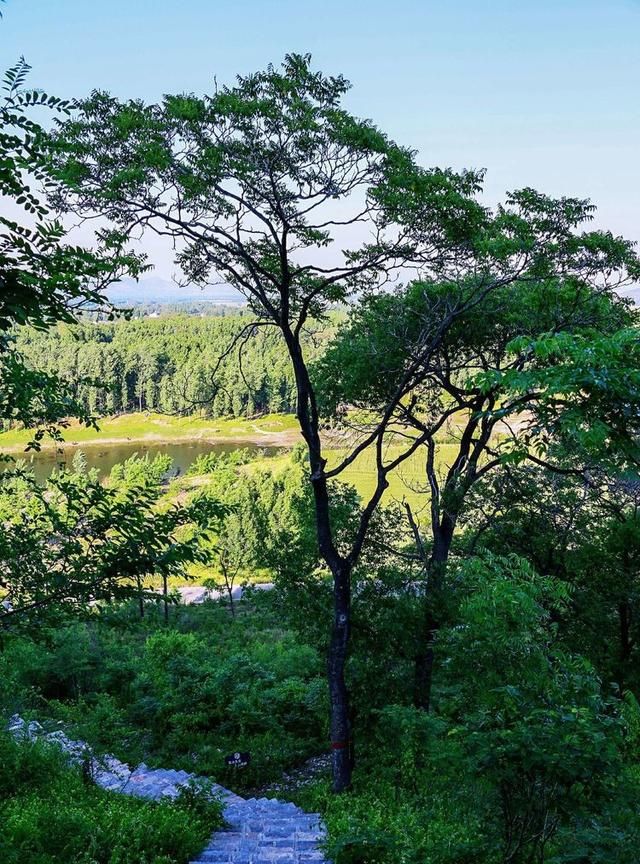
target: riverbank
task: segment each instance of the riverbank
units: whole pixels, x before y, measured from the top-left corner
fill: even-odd
[[[220,418],[182,417],[142,412],[100,419],[99,430],[87,428],[74,421],[64,432],[64,443],[60,445],[46,438],[42,443],[42,453],[35,457],[34,463],[41,463],[40,473],[43,478],[62,463],[69,465],[77,448],[85,451],[90,465],[107,474],[115,462],[122,462],[134,452],[156,454],[165,446],[181,473],[185,472],[200,450],[217,449],[232,449],[244,446],[268,450],[289,449],[301,440],[296,418],[289,414],[275,414],[254,418]],[[425,496],[426,483],[423,453],[417,452],[390,476],[385,502],[407,500],[420,512],[429,500]],[[375,452],[368,450],[347,467],[340,479],[354,486],[365,502],[373,492],[376,480]],[[0,452],[30,459],[24,449],[33,435],[29,430],[14,430],[0,434]],[[337,464],[344,455],[345,442],[325,436],[329,467]],[[445,469],[457,455],[457,444],[442,442],[438,448],[437,459]],[[288,454],[271,452],[270,470],[284,468],[288,462]],[[391,444],[386,457],[392,459],[395,449]]]
[[[294,415],[266,415],[255,419],[182,417],[142,412],[100,419],[98,429],[88,428],[73,420],[63,432],[64,440],[62,445],[46,437],[41,443],[41,450],[54,451],[61,447],[92,446],[105,446],[125,443],[156,444],[183,443],[197,441],[212,443],[231,443],[289,447],[301,440]],[[33,436],[33,431],[21,429],[0,433],[0,452],[16,455],[23,452]]]

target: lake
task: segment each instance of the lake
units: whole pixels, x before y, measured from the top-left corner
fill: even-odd
[[[213,443],[202,440],[172,442],[123,442],[100,445],[65,444],[59,452],[49,449],[36,453],[12,454],[16,460],[24,459],[33,469],[38,482],[44,482],[55,467],[64,467],[71,469],[74,456],[79,450],[84,453],[89,467],[98,469],[101,477],[107,475],[116,464],[123,462],[136,453],[141,456],[148,453],[151,460],[158,454],[168,454],[173,459],[173,471],[183,475],[200,454],[211,453],[225,453],[244,448],[256,454],[275,455],[282,452],[283,448],[276,446],[260,446],[243,442],[227,441],[223,443]]]

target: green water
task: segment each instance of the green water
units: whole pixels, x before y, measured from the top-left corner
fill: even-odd
[[[101,477],[107,475],[116,464],[123,462],[134,454],[142,456],[148,453],[151,459],[160,453],[167,454],[173,459],[173,473],[184,474],[195,459],[201,454],[212,452],[223,453],[245,448],[257,455],[275,455],[282,452],[282,448],[271,446],[259,447],[230,441],[215,444],[204,441],[196,440],[188,442],[162,443],[123,442],[115,444],[95,445],[89,446],[66,444],[58,451],[47,450],[37,453],[13,454],[16,460],[23,459],[32,467],[35,475],[39,482],[44,482],[55,467],[65,467],[71,470],[74,455],[81,450],[85,455],[89,468],[97,468]]]

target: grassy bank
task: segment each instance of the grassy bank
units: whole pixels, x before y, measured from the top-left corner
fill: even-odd
[[[64,432],[65,445],[100,446],[127,442],[136,443],[173,443],[199,440],[224,443],[253,444],[292,446],[300,440],[297,423],[293,415],[274,414],[251,419],[237,418],[224,418],[180,417],[147,412],[122,415],[100,419],[98,430],[80,425],[74,420]],[[385,501],[408,499],[421,506],[425,503],[424,489],[425,483],[423,454],[417,453],[390,476],[390,485],[385,495]],[[372,494],[375,481],[375,454],[367,451],[346,469],[341,480],[354,485],[364,500]],[[31,430],[12,430],[0,434],[0,452],[20,454],[32,438]],[[454,445],[441,445],[439,456],[444,467],[454,454]],[[345,452],[337,446],[327,451],[330,466],[336,464]],[[46,439],[42,443],[42,449],[54,449],[57,443]],[[284,462],[289,458],[285,455],[279,458]],[[275,468],[279,459],[270,463]],[[393,452],[389,451],[388,458],[393,458]]]
[[[155,444],[200,441],[244,445],[259,444],[287,447],[293,446],[301,440],[294,415],[276,414],[249,419],[241,418],[205,418],[196,416],[182,417],[143,412],[116,416],[101,419],[97,430],[83,426],[74,420],[64,432],[65,446],[86,448],[130,443]],[[384,503],[407,500],[418,515],[428,503],[424,465],[424,454],[418,452],[389,476],[389,486],[384,496]],[[368,500],[374,490],[375,480],[375,453],[368,449],[346,468],[339,479],[354,486],[363,500]],[[21,454],[32,437],[31,430],[12,430],[0,434],[0,453]],[[170,498],[174,499],[179,493],[188,493],[207,481],[207,477],[181,477],[171,486]],[[440,443],[437,455],[442,471],[446,469],[455,456],[457,444]],[[329,467],[336,465],[346,452],[338,443],[329,441],[326,452]],[[283,453],[269,459],[269,468],[276,472],[288,464],[289,454]],[[45,439],[42,445],[43,449],[54,450],[56,443]],[[400,452],[390,447],[386,459],[391,459]],[[198,572],[200,580],[206,575]],[[256,467],[262,463],[258,460],[254,463]]]
[[[100,420],[98,429],[88,428],[73,420],[64,432],[65,444],[80,444],[87,446],[127,442],[144,442],[169,443],[183,441],[200,440],[289,445],[298,441],[297,425],[293,415],[267,415],[253,419],[233,418],[204,418],[195,416],[183,417],[143,412],[104,418]],[[32,430],[19,429],[0,433],[0,452],[17,453],[22,452],[34,435]],[[42,449],[55,449],[57,443],[46,438],[42,443]]]
[[[427,483],[425,471],[425,452],[418,451],[389,475],[389,486],[384,494],[383,501],[388,504],[394,501],[407,500],[418,512],[428,504]],[[376,480],[375,452],[371,449],[362,454],[350,465],[345,470],[341,477],[343,481],[354,486],[363,500],[367,500],[374,492]],[[439,446],[437,452],[437,466],[441,471],[447,470],[457,454],[458,444],[445,444]],[[337,449],[328,451],[329,468],[345,456],[343,451]],[[387,462],[391,460],[401,453],[400,449],[390,449],[387,454]]]
[[[424,509],[429,500],[425,470],[425,454],[418,451],[397,469],[389,475],[389,486],[383,497],[383,502],[387,504],[405,500],[412,504],[416,512]],[[354,462],[347,466],[340,476],[340,481],[354,486],[363,500],[368,500],[373,493],[376,481],[375,454],[372,449],[361,454]],[[437,463],[440,471],[446,471],[458,453],[458,445],[454,443],[442,443],[437,450]],[[336,446],[325,450],[329,468],[335,467],[345,455],[347,451]],[[268,458],[269,469],[275,471],[282,470],[288,463],[289,455],[283,454]],[[390,448],[386,456],[388,462],[401,453],[400,449]],[[256,466],[262,463],[256,462]]]

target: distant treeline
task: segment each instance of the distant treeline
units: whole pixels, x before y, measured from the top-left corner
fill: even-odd
[[[275,329],[260,326],[251,334],[242,332],[252,320],[248,312],[232,316],[199,318],[181,315],[110,322],[86,322],[71,326],[63,325],[46,332],[22,328],[19,337],[19,348],[29,363],[67,381],[74,396],[88,411],[100,416],[143,410],[191,412],[201,411],[212,417],[229,415],[248,416],[265,412],[290,412],[295,410],[295,387],[282,341]],[[326,330],[308,341],[309,355],[314,354],[327,334]],[[225,357],[235,338],[239,340],[235,348]]]
[[[150,316],[157,317],[171,315],[198,315],[202,317],[236,317],[242,313],[247,304],[235,303],[223,303],[194,300],[168,303],[149,302],[130,304],[125,303],[117,305],[130,309],[132,318],[140,318]]]

